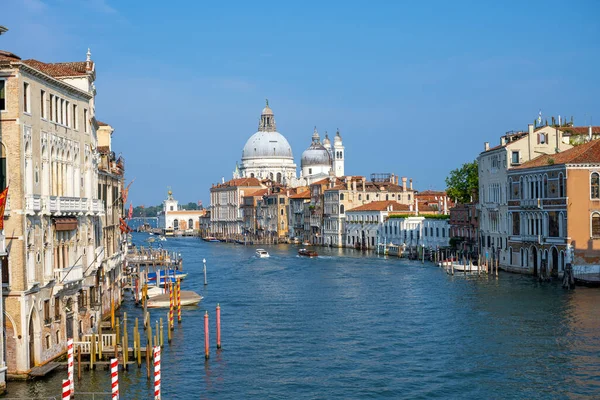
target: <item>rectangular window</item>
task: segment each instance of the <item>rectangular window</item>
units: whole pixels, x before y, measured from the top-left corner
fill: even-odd
[[[2,268],[2,284],[9,284],[9,272],[8,257],[6,256],[2,256],[1,258],[0,256],[0,261]]]
[[[88,133],[88,110],[86,109],[84,109],[84,132]]]
[[[44,304],[43,310],[44,314],[44,320],[47,324],[47,322],[50,318],[50,301],[45,299]]]
[[[0,79],[0,111],[5,111],[6,109],[6,81],[2,79]]]
[[[66,125],[70,127],[70,104],[67,100],[66,102],[65,113],[66,114],[65,123]]]
[[[74,104],[73,106],[72,117],[72,125],[73,129],[77,130],[78,128],[78,122],[77,109],[77,105]]]
[[[512,154],[511,164],[514,165],[518,165],[519,163],[519,151],[513,151]]]
[[[24,105],[24,112],[29,113],[30,113],[30,95],[29,90],[30,92],[30,87],[29,83],[25,82],[23,87],[24,91],[23,97]]]
[[[40,104],[40,110],[41,118],[45,119],[47,118],[46,111],[46,92],[43,90],[41,90],[41,94],[40,99],[41,103]]]
[[[60,101],[60,123],[64,125],[65,123],[65,101],[66,100],[62,99]]]
[[[55,320],[59,320],[60,318],[60,299],[58,296],[54,298],[54,316]]]
[[[55,96],[51,94],[50,95],[50,103],[49,107],[50,107],[49,111],[50,113],[49,117],[50,121],[54,121],[54,106]]]

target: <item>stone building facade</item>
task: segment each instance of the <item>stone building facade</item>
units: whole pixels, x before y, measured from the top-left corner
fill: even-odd
[[[87,61],[63,63],[45,63],[35,60],[23,60],[9,52],[0,52],[0,85],[4,92],[0,107],[0,147],[5,158],[2,173],[6,178],[3,184],[9,185],[9,205],[4,216],[7,257],[7,266],[3,281],[6,362],[9,375],[22,375],[66,352],[66,339],[94,331],[102,315],[102,285],[105,289],[113,283],[102,271],[106,253],[103,232],[107,207],[98,196],[98,171],[101,158],[97,148],[95,109],[95,65],[88,50]]]

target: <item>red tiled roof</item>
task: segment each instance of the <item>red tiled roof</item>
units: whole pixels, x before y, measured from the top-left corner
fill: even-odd
[[[96,120],[96,121],[99,127],[100,126],[109,126],[109,124],[102,122],[98,120]]]
[[[600,163],[600,140],[593,140],[589,142],[572,148],[559,153],[540,156],[519,166],[513,169],[521,169],[539,167],[551,165],[570,164],[595,163]]]
[[[0,61],[6,61],[10,62],[22,60],[18,56],[14,54],[7,51],[1,50],[0,51]]]
[[[55,77],[83,76],[87,74],[86,61],[57,63],[45,63],[34,59],[22,60],[23,63],[44,73],[50,76]]]
[[[311,197],[310,193],[309,191],[306,191],[294,194],[293,194],[288,197],[291,199],[310,199]]]
[[[248,178],[243,178],[233,179],[226,182],[215,185],[215,187],[219,188],[228,187],[252,186],[256,186],[260,187],[261,186],[261,182],[256,178],[252,177]]]
[[[558,128],[565,133],[572,135],[588,135],[589,133],[589,127],[587,126],[580,126],[576,127],[564,127]],[[592,126],[592,134],[600,134],[600,126]]]
[[[369,203],[357,207],[347,211],[347,212],[360,211],[384,211],[388,210],[388,206],[392,207],[392,211],[410,211],[410,206],[405,204],[401,204],[394,201],[377,201]]]

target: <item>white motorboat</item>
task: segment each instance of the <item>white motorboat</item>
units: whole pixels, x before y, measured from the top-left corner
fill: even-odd
[[[257,249],[256,252],[257,257],[262,258],[266,258],[270,257],[269,253],[266,250],[262,249]]]
[[[170,299],[169,294],[165,293],[160,295],[152,297],[148,299],[147,306],[149,308],[170,308]],[[192,291],[181,291],[181,306],[190,306],[197,305],[203,298],[202,296]]]
[[[151,298],[166,293],[166,290],[163,288],[155,286],[148,286],[147,295],[148,298]],[[139,298],[143,297],[142,296],[142,292],[141,289],[138,293]]]
[[[165,241],[167,240],[165,236],[161,235],[160,237],[159,235],[159,240],[161,241]]]

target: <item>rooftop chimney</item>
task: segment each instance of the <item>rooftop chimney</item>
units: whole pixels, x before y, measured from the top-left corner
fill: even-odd
[[[532,160],[533,147],[534,143],[534,125],[529,123],[528,128],[528,160]]]
[[[402,185],[403,191],[406,191],[407,187],[406,182],[407,184],[407,179],[406,177],[402,177]]]
[[[409,180],[410,184],[410,190],[413,190],[413,182],[412,178]]]
[[[489,144],[489,142],[485,142],[484,145],[484,151],[488,151],[490,147]]]
[[[588,131],[588,140],[591,141],[593,137],[592,132],[592,125],[590,125]]]
[[[362,179],[362,191],[364,192],[366,189],[366,179],[364,176]]]

